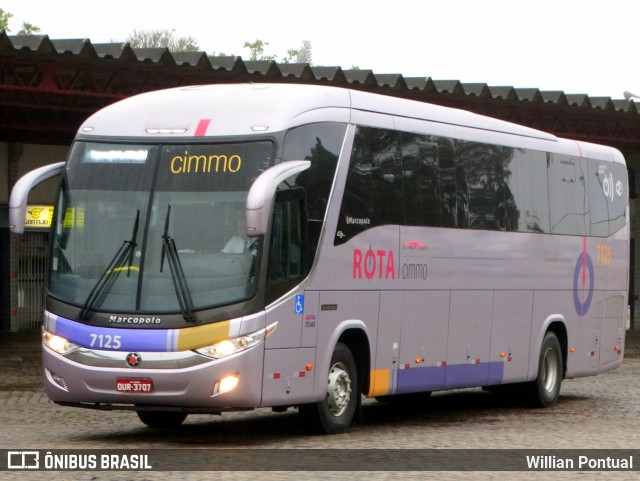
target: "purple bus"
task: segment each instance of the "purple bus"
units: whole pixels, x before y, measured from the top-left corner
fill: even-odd
[[[562,379],[599,374],[619,366],[623,359],[629,271],[629,226],[627,170],[622,155],[614,148],[558,138],[543,132],[459,110],[345,89],[305,85],[199,85],[137,95],[102,109],[81,125],[66,162],[42,167],[24,176],[15,186],[9,204],[12,231],[22,232],[28,191],[42,180],[60,174],[61,185],[52,228],[49,277],[43,325],[43,357],[46,393],[57,404],[103,410],[134,410],[148,427],[171,428],[180,425],[189,413],[213,413],[271,406],[276,412],[296,407],[312,432],[337,433],[348,428],[365,395],[383,402],[425,402],[432,391],[471,387],[516,394],[543,408],[557,403]]]

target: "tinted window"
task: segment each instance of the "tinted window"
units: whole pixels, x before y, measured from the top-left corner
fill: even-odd
[[[399,155],[399,136],[397,132],[373,128],[359,127],[355,136],[338,225],[335,243],[339,244],[345,242],[362,231],[379,225],[404,223],[403,207],[402,170]]]
[[[610,230],[612,234],[621,229],[626,224],[626,210],[628,203],[629,194],[628,177],[628,173],[625,165],[619,164],[609,164],[611,184],[613,188],[613,195],[610,194],[607,198],[611,201],[609,210]]]
[[[267,302],[271,302],[295,286],[306,273],[305,254],[306,245],[305,226],[306,217],[303,208],[305,204],[304,192],[299,188],[277,193],[274,207],[268,261],[267,277],[268,281],[267,290]]]
[[[457,169],[454,156],[454,140],[443,138],[438,138],[438,155],[440,170],[440,176],[442,192],[442,226],[447,227],[455,227],[461,225],[466,225],[468,209],[466,207],[466,182],[460,181],[464,178],[464,174]],[[460,217],[461,221],[457,221]]]
[[[346,130],[346,125],[333,123],[321,123],[303,126],[293,129],[287,133],[284,144],[282,160],[311,160],[310,168],[298,175],[295,181],[295,185],[304,188],[309,203],[308,208],[310,220],[324,221],[324,219],[339,156]]]
[[[605,237],[624,226],[628,196],[627,173],[624,165],[563,155],[405,132],[399,133],[379,129],[359,128],[355,139],[339,223],[336,243],[344,242],[367,228],[385,224],[447,227]]]
[[[577,159],[566,155],[552,154],[548,162],[548,175],[551,233],[575,235],[587,235],[587,217],[588,211],[586,193],[586,173],[581,159]]]
[[[417,225],[442,226],[443,206],[444,199],[441,184],[442,169],[440,165],[438,153],[438,143],[429,136],[402,133],[401,137],[402,149],[402,173],[404,188],[404,208],[407,225]]]
[[[300,187],[305,191],[307,202],[307,236],[308,241],[307,250],[308,262],[312,263],[316,253],[334,179],[336,169],[346,130],[346,125],[335,123],[316,123],[295,128],[286,133],[282,156],[284,161],[289,160],[311,160],[311,166],[293,179],[288,179],[287,184],[293,187]]]
[[[502,148],[497,146],[468,142],[459,142],[456,147],[456,168],[459,173],[458,187],[462,189],[464,200],[465,211],[460,214],[466,215],[464,225],[474,229],[499,229],[499,211],[503,202],[504,192],[502,178]],[[463,195],[458,195],[460,201]],[[459,224],[462,219],[459,215]]]
[[[549,218],[546,153],[523,149],[505,149],[506,159],[504,171],[505,191],[505,214],[508,218],[507,229],[523,232],[549,232]]]
[[[605,191],[608,194],[614,194],[612,174],[608,163],[601,162],[593,160],[588,160],[587,166],[589,197],[589,218],[591,235],[595,236],[604,237],[608,236],[610,232],[609,223],[611,205],[613,197],[605,195]]]

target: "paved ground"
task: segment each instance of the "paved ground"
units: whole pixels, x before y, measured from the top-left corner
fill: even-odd
[[[362,422],[343,435],[324,437],[307,435],[300,425],[295,410],[280,415],[264,410],[218,416],[191,416],[179,431],[171,433],[144,428],[132,412],[98,412],[61,407],[49,402],[41,389],[40,347],[37,333],[0,335],[0,449],[170,449],[256,448],[365,449],[485,449],[633,449],[640,448],[640,330],[629,332],[625,362],[619,369],[599,376],[564,381],[559,405],[547,410],[528,409],[479,390],[464,390],[434,395],[426,409],[406,410],[369,400],[365,402]],[[57,478],[83,480],[116,479],[183,480],[296,479],[502,479],[516,480],[561,479],[640,479],[640,474],[636,473],[482,472],[469,473],[453,472],[270,472],[256,473],[242,472],[204,473],[192,472],[114,473],[94,472],[58,473]],[[0,473],[0,479],[51,479],[52,473]]]

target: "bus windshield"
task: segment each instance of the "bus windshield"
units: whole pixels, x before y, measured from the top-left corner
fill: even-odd
[[[142,145],[77,142],[73,147],[66,169],[56,212],[49,291],[55,298],[81,307],[81,319],[92,311],[173,313],[182,312],[186,320],[193,320],[192,311],[222,306],[248,299],[255,294],[255,271],[261,248],[258,238],[248,238],[245,222],[245,207],[248,190],[257,176],[272,164],[275,148],[272,141],[252,141],[241,143],[174,145]]]

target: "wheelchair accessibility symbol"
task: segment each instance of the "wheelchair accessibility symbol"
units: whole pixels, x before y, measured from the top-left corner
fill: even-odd
[[[576,311],[579,316],[583,316],[588,312],[593,297],[594,285],[594,269],[593,262],[586,249],[586,239],[583,240],[583,251],[579,256],[575,266],[573,284],[573,298]]]
[[[304,308],[304,295],[302,294],[298,294],[300,295],[296,295],[295,310],[295,314],[299,315],[303,314]]]

